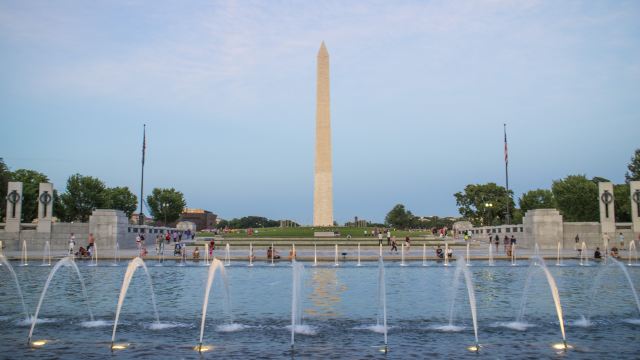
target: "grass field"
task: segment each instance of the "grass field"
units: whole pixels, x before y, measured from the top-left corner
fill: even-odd
[[[356,237],[360,238],[364,237],[364,231],[367,230],[367,237],[371,237],[372,232],[375,228],[361,228],[345,227],[325,228],[307,227],[283,228],[275,227],[273,228],[260,228],[254,229],[253,235],[247,235],[246,230],[238,230],[235,232],[223,234],[223,238],[280,238],[313,238],[316,231],[336,231],[340,233],[340,238],[345,238],[349,235],[354,238]],[[403,238],[406,236],[413,237],[422,237],[431,236],[431,233],[427,231],[408,231],[402,230],[392,231],[392,235],[399,239]],[[213,233],[197,232],[199,237],[213,236]]]

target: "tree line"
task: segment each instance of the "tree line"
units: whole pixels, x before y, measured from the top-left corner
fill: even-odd
[[[599,221],[598,183],[610,181],[602,177],[587,178],[584,174],[577,175],[569,175],[562,179],[554,180],[550,189],[536,189],[525,192],[518,200],[519,207],[515,206],[512,191],[493,183],[467,185],[463,191],[454,194],[460,214],[476,226],[489,226],[506,224],[506,208],[508,203],[511,211],[511,223],[520,223],[526,211],[535,209],[548,208],[554,208],[560,211],[565,221],[574,222]],[[631,207],[629,181],[640,180],[640,149],[637,149],[632,157],[625,175],[625,184],[614,184],[615,216],[617,222],[631,222]]]
[[[137,210],[138,198],[128,187],[107,187],[103,181],[95,177],[78,174],[73,174],[67,180],[65,190],[62,194],[54,189],[53,200],[53,216],[64,222],[80,221],[87,222],[93,210],[100,208],[122,210],[128,218]],[[23,183],[22,215],[22,222],[31,222],[37,218],[39,183],[50,182],[48,176],[38,171],[27,169],[10,170],[1,157],[0,159],[0,199],[6,199],[8,182],[14,181]],[[147,204],[152,215],[156,221],[165,224],[176,221],[186,205],[183,194],[173,188],[167,189],[155,188],[147,198]],[[0,218],[4,218],[6,210],[6,201],[0,201]]]

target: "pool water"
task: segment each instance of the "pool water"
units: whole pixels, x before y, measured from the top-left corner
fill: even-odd
[[[292,268],[287,261],[272,265],[259,261],[249,268],[246,262],[234,262],[226,268],[231,298],[230,312],[225,306],[221,276],[216,276],[211,295],[203,343],[213,349],[200,354],[193,350],[198,341],[207,267],[196,263],[181,266],[170,260],[161,266],[151,260],[147,265],[152,279],[161,325],[156,325],[147,278],[141,270],[135,274],[121,313],[115,343],[127,345],[126,349],[114,351],[113,357],[168,359],[185,358],[262,359],[285,358],[323,359],[424,358],[541,358],[558,357],[591,359],[604,357],[637,358],[640,350],[640,315],[626,278],[617,266],[597,264],[587,267],[568,261],[561,268],[549,263],[549,269],[557,283],[563,309],[568,343],[574,348],[565,352],[551,346],[562,341],[556,312],[546,278],[537,267],[533,268],[524,314],[524,324],[511,325],[520,311],[524,284],[530,269],[526,261],[514,266],[504,261],[489,267],[485,261],[472,262],[469,267],[475,286],[481,352],[475,354],[466,349],[475,342],[466,286],[462,279],[454,289],[453,282],[456,265],[447,267],[434,262],[425,267],[419,262],[402,266],[397,262],[386,262],[386,293],[388,321],[388,353],[382,353],[383,335],[375,325],[378,313],[378,264],[373,262],[357,267],[354,263],[305,265],[302,297],[304,334],[296,334],[294,353],[290,346]],[[116,267],[105,261],[95,268],[78,261],[95,321],[90,323],[87,307],[76,275],[71,268],[61,268],[55,276],[45,298],[32,340],[48,340],[38,349],[27,344],[30,323],[25,322],[21,304],[8,270],[0,268],[0,358],[101,358],[112,355],[110,345],[116,306],[126,266],[125,261]],[[33,314],[51,267],[13,263],[29,312]],[[454,296],[453,323],[458,331],[441,331],[441,325],[448,325]],[[635,286],[640,287],[638,267],[627,267]],[[594,293],[593,284],[599,273],[602,280]],[[584,327],[582,316],[591,318],[592,326]]]

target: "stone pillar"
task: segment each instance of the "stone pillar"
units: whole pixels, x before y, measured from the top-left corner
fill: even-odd
[[[53,184],[49,183],[39,183],[38,208],[38,215],[37,232],[47,233],[51,232],[52,217],[53,209]]]
[[[524,234],[523,241],[517,243],[518,246],[529,249],[534,249],[536,243],[540,249],[557,249],[557,245],[560,240],[562,244],[564,235],[563,220],[562,216],[557,209],[536,209],[527,211],[523,219]]]
[[[613,184],[610,182],[598,182],[598,195],[600,219],[601,231],[602,235],[607,234],[611,237],[615,234],[616,228],[615,222],[614,199],[614,195]]]
[[[123,243],[126,238],[128,224],[128,220],[124,212],[120,210],[102,209],[95,209],[89,219],[89,232],[94,234],[96,246],[99,252],[102,249],[114,249],[117,241],[119,243],[120,248],[126,248],[126,244]]]
[[[631,204],[632,208],[631,216],[632,222],[632,230],[637,238],[637,237],[640,232],[640,181],[630,181]]]
[[[20,231],[20,227],[22,211],[22,202],[23,182],[9,182],[8,184],[6,212],[6,217],[5,232],[11,232],[16,233]]]

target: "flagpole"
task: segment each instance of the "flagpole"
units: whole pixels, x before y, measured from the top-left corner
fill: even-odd
[[[144,173],[145,154],[146,146],[146,124],[143,124],[143,140],[142,155],[141,172],[141,176],[140,199],[140,210],[138,220],[138,224],[140,225],[144,225],[143,201],[143,195]]]
[[[510,210],[509,205],[510,201],[509,190],[509,186],[508,163],[508,152],[507,141],[506,124],[507,123],[503,124],[504,134],[504,140],[505,162],[505,167],[506,189],[506,195],[507,199],[506,204],[506,221],[507,225],[510,225]]]

